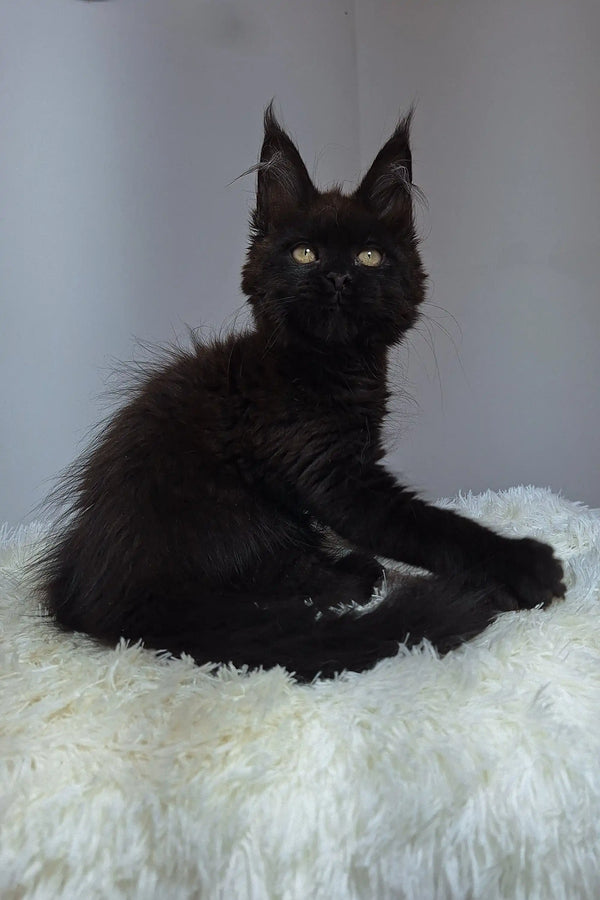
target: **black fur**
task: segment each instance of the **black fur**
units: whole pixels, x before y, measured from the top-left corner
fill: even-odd
[[[269,667],[281,663],[303,680],[345,669],[361,670],[396,652],[399,641],[429,639],[443,652],[481,631],[503,609],[533,606],[563,595],[562,570],[549,547],[531,539],[508,539],[450,511],[432,507],[401,486],[383,466],[381,432],[388,396],[386,380],[387,353],[416,321],[425,283],[413,222],[409,117],[403,119],[352,196],[335,188],[322,193],[313,185],[297,150],[268,107],[258,178],[257,201],[242,285],[253,310],[253,329],[174,353],[160,369],[150,372],[77,466],[68,485],[70,512],[39,568],[45,603],[60,626],[113,642],[122,636],[176,653],[187,652],[197,660]],[[373,612],[339,614],[339,604],[365,604],[383,572],[375,556],[402,560],[435,574],[403,581]],[[381,253],[381,265],[361,265],[357,254],[369,249]],[[313,249],[313,262],[297,262],[291,252],[298,244]],[[331,549],[331,531],[355,550],[347,556]]]

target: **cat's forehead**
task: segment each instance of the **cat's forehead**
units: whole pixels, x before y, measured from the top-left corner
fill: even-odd
[[[363,206],[350,195],[343,194],[339,189],[335,188],[330,190],[318,193],[311,203],[309,210],[311,214],[331,223],[340,222],[349,225],[373,218]]]
[[[303,225],[309,228],[311,232],[326,238],[344,240],[363,239],[369,234],[378,233],[383,227],[380,221],[352,196],[342,194],[338,189],[320,193],[314,198],[303,217]]]

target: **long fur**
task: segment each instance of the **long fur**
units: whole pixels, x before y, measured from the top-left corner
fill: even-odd
[[[199,662],[216,661],[269,667],[281,663],[301,679],[370,667],[377,659],[395,653],[399,641],[428,638],[444,651],[475,635],[503,609],[544,604],[564,593],[561,567],[547,546],[529,539],[508,540],[450,511],[428,506],[383,468],[382,424],[387,411],[387,354],[417,320],[426,284],[413,223],[409,134],[410,116],[402,120],[353,194],[316,190],[297,149],[268,108],[258,174],[257,201],[242,282],[253,312],[253,328],[175,352],[148,373],[73,470],[62,491],[68,505],[49,553],[37,564],[44,602],[62,628],[84,631],[103,640],[142,639],[150,646],[189,653]],[[338,605],[365,605],[384,575],[378,556],[400,560],[433,572],[394,588],[374,612],[338,614]],[[309,247],[315,259],[303,265],[292,254],[297,245]],[[351,550],[343,555],[331,551],[329,531]],[[361,251],[372,249],[378,254],[374,267],[361,262]]]

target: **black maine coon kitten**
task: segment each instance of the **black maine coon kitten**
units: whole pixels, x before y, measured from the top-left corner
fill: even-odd
[[[82,631],[106,641],[142,638],[147,646],[192,654],[196,661],[270,667],[280,663],[302,680],[347,669],[360,671],[395,653],[400,642],[429,638],[443,653],[479,632],[503,609],[528,608],[564,595],[561,566],[548,546],[531,539],[507,539],[453,512],[430,506],[398,483],[382,465],[381,429],[387,405],[386,356],[417,319],[425,278],[417,248],[411,198],[410,116],[402,119],[354,193],[345,196],[337,187],[321,193],[313,184],[297,150],[268,107],[258,175],[257,198],[242,285],[252,307],[252,329],[172,354],[160,369],[151,372],[76,467],[69,483],[71,512],[41,566],[42,587],[48,608],[62,628]],[[372,611],[339,613],[340,605],[366,604],[383,575],[377,556],[403,561],[435,574],[406,578]],[[331,531],[353,550],[343,555],[331,548]]]

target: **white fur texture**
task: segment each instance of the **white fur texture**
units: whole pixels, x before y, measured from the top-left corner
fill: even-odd
[[[43,535],[42,526],[5,534],[0,554],[0,896],[5,900],[94,900],[205,900],[443,900],[550,900],[600,897],[600,514],[539,489],[517,488],[504,492],[462,497],[452,505],[510,534],[529,534],[551,542],[565,563],[569,595],[548,610],[506,614],[475,641],[440,660],[429,648],[402,652],[365,673],[299,687],[282,669],[248,674],[225,668],[213,676],[187,659],[169,660],[137,646],[102,649],[83,636],[60,634],[42,617],[23,580],[21,566]]]

